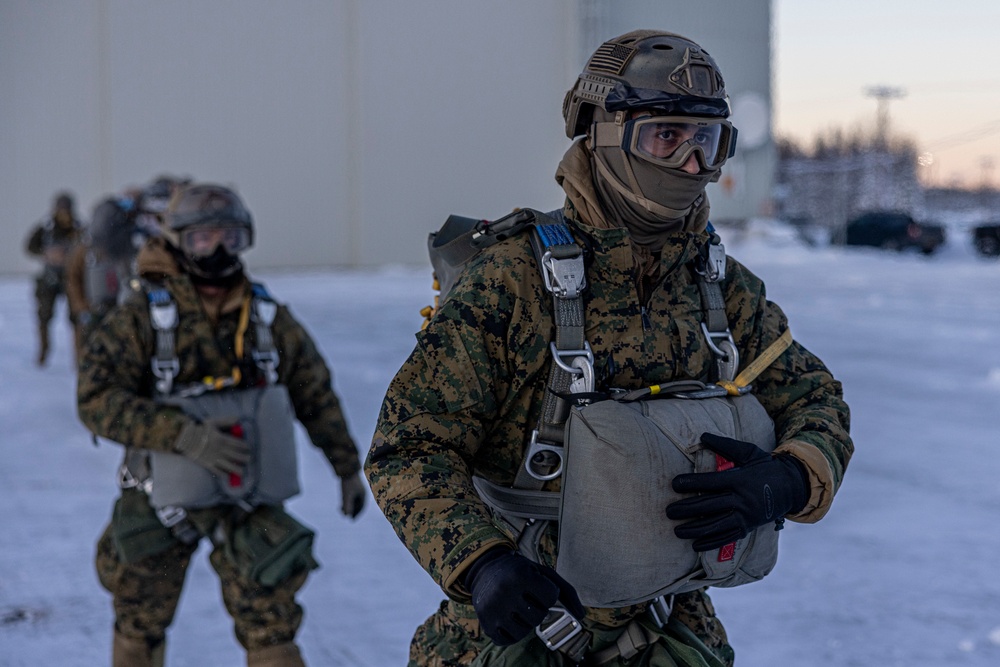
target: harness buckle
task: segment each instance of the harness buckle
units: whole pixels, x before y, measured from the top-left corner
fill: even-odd
[[[673,596],[660,596],[651,600],[648,610],[655,624],[661,629],[665,627],[671,613],[672,609]]]
[[[173,506],[167,506],[156,509],[156,516],[164,526],[168,528],[172,528],[179,524],[187,518],[187,514],[184,508]]]
[[[567,299],[572,299],[578,297],[580,293],[586,286],[586,279],[582,254],[573,257],[558,259],[554,257],[551,251],[547,251],[543,254],[541,262],[543,269],[542,274],[546,289],[557,297]]]
[[[720,243],[716,244],[713,243],[708,245],[707,258],[704,263],[704,269],[698,269],[697,272],[704,277],[707,282],[715,283],[723,281],[726,276],[726,254],[724,245]]]
[[[549,608],[549,613],[535,629],[536,634],[550,651],[558,651],[570,641],[583,631],[583,627],[579,620],[574,617],[563,606],[557,605]]]
[[[141,480],[133,474],[126,464],[123,463],[119,468],[118,475],[118,485],[121,490],[136,489],[148,495],[152,492],[152,482],[151,478],[146,478]]]
[[[549,481],[557,478],[561,475],[563,468],[563,450],[562,446],[538,441],[539,432],[536,428],[532,433],[524,464],[526,470],[529,475],[535,479],[541,481]],[[557,457],[558,462],[555,468],[552,472],[545,474],[535,471],[532,466],[533,461],[537,456],[541,459],[548,458],[548,452]],[[544,462],[540,460],[539,463]]]
[[[739,366],[739,354],[729,329],[719,332],[711,332],[706,325],[703,321],[701,327],[710,350],[716,355],[720,379],[732,380],[735,376]]]
[[[268,384],[273,384],[277,382],[278,377],[276,367],[279,361],[279,358],[276,349],[272,349],[262,352],[255,350],[251,353],[255,363],[264,373]]]

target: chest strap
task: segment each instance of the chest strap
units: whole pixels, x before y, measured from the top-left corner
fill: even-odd
[[[171,394],[173,382],[179,372],[179,362],[176,356],[176,331],[178,324],[178,312],[177,307],[168,290],[160,288],[147,290],[150,319],[156,338],[155,350],[151,363],[151,369],[156,379],[156,392],[162,395]]]
[[[569,405],[560,395],[594,391],[593,353],[584,335],[585,323],[582,293],[587,284],[582,249],[575,243],[567,224],[537,212],[531,240],[546,290],[552,295],[555,340],[550,343],[552,362],[538,426],[532,433],[523,464],[518,470],[514,486],[523,489],[540,489],[546,481],[557,478],[562,472],[563,427],[568,415]]]
[[[726,275],[726,256],[725,249],[718,235],[709,226],[710,241],[702,250],[700,257],[695,263],[695,272],[698,277],[697,282],[702,301],[703,317],[701,327],[708,346],[715,358],[715,363],[709,379],[713,382],[732,381],[739,367],[739,355],[729,327],[721,285]]]
[[[165,397],[173,392],[175,379],[181,368],[176,353],[176,332],[179,322],[177,306],[169,291],[163,288],[149,288],[147,292],[151,325],[156,337],[154,354],[151,361],[151,368],[156,380],[156,392]],[[248,323],[252,322],[255,328],[255,344],[250,356],[261,371],[267,384],[277,383],[279,356],[274,342],[271,328],[277,313],[278,306],[263,286],[252,282],[250,296],[241,313],[234,346],[237,358],[243,359],[243,339]],[[232,378],[209,378],[183,390],[184,395],[191,396],[237,384],[241,378],[237,367]]]

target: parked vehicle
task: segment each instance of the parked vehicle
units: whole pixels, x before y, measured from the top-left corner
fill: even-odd
[[[872,246],[890,250],[900,251],[910,249],[916,249],[925,254],[932,254],[945,240],[945,231],[942,225],[916,222],[909,214],[895,211],[869,211],[850,221],[846,229],[846,245]]]
[[[978,252],[983,256],[992,257],[1000,256],[1000,223],[985,223],[977,226],[973,228],[973,238],[974,244]]]

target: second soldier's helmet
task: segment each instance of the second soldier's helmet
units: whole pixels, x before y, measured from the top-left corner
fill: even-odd
[[[685,216],[699,199],[707,183],[719,178],[720,168],[735,151],[736,132],[727,119],[731,112],[724,81],[715,60],[695,42],[677,34],[641,29],[608,40],[595,51],[562,105],[567,137],[588,136],[588,146],[596,159],[597,177],[605,192],[639,215],[668,220]],[[681,168],[694,156],[698,160],[699,174],[693,174]]]
[[[164,236],[184,258],[188,269],[198,277],[211,280],[222,279],[235,275],[243,269],[238,255],[253,245],[254,229],[251,215],[241,199],[232,189],[217,184],[195,184],[182,189],[174,195],[165,213]]]
[[[100,250],[113,260],[127,259],[135,250],[132,237],[134,228],[127,211],[117,198],[107,198],[99,203],[93,210],[89,227],[89,232],[92,245]]]

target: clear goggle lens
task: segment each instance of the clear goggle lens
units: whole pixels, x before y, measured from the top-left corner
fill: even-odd
[[[212,255],[220,244],[229,254],[237,254],[250,247],[250,232],[245,226],[223,225],[219,226],[197,226],[181,232],[181,247],[188,254],[195,257],[206,257]]]
[[[684,165],[695,152],[699,153],[702,166],[711,170],[720,166],[732,155],[735,145],[735,132],[728,120],[667,116],[655,116],[634,119],[627,122],[623,138],[623,149],[652,163],[671,168],[678,168]]]

